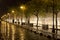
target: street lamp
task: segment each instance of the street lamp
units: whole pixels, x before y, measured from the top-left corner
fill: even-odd
[[[16,11],[12,10],[12,14],[13,13]]]
[[[10,23],[10,13],[7,13],[9,21]]]
[[[15,11],[13,9],[12,11],[13,15]],[[14,22],[14,15],[13,17],[13,24]]]
[[[24,5],[20,6],[20,8],[24,11],[26,9]]]
[[[22,25],[22,20],[24,19],[22,19],[24,15],[24,10],[27,8],[23,5],[21,6],[20,7],[20,8],[23,12],[23,14],[21,14],[21,23]]]

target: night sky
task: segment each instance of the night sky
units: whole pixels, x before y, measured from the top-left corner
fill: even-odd
[[[0,0],[0,17],[9,10],[7,9],[13,7],[14,7],[18,6],[17,7],[21,4],[24,4],[28,2],[28,1],[32,1],[30,0]]]

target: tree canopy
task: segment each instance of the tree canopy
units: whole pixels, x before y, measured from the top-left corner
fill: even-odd
[[[57,11],[55,10],[60,11],[60,0],[53,0],[55,1],[51,0],[32,0],[23,5],[26,5],[26,9],[27,8],[24,13],[25,13],[26,16],[29,16],[34,14],[34,12],[38,10],[39,15],[43,15],[48,13],[46,12],[51,12],[52,14],[53,10],[53,5],[54,7],[55,12]],[[16,9],[18,12],[18,14],[22,14],[22,10],[19,10],[21,9],[17,7]],[[44,12],[45,12],[45,13],[44,14]]]

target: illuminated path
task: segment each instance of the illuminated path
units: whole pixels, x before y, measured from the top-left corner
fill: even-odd
[[[39,22],[38,26],[41,26],[37,28],[40,30],[44,30],[42,28],[42,24],[48,25],[48,26],[49,30],[48,28],[47,32],[52,32],[53,24],[52,26],[53,22],[52,24],[53,20],[52,22],[53,19],[50,17],[51,18],[47,17],[48,18],[39,18],[38,24]],[[36,21],[37,21],[36,17],[30,19],[30,23],[33,23],[33,25],[36,25]],[[60,36],[60,18],[58,18],[58,29],[59,29],[57,34],[59,34]],[[8,22],[12,23],[12,19],[7,19]],[[14,24],[18,24],[18,20],[16,18],[15,21],[16,23]],[[36,26],[32,27],[36,29]],[[25,19],[22,21],[25,22]],[[19,21],[20,22],[21,22],[20,18]],[[54,20],[54,24],[56,24],[55,22]],[[54,26],[56,29],[56,25]]]
[[[24,40],[25,39],[27,40],[29,39],[29,40],[33,40],[34,39],[34,40],[37,40],[37,39],[40,40],[41,39],[41,40],[50,40],[46,37],[46,35],[48,36],[48,35],[50,35],[51,33],[49,33],[49,31],[48,32],[46,30],[45,31],[43,30],[44,31],[40,30],[37,32],[35,29],[36,29],[34,26],[32,29],[31,27],[25,27],[25,26],[22,26],[22,28],[20,28],[20,26],[17,25],[11,24],[8,23],[6,24],[6,22],[3,21],[1,22],[1,31],[4,36],[5,39],[15,40],[15,37],[18,37],[16,39],[18,38],[18,40]],[[44,34],[46,33],[45,37],[44,36],[40,37],[40,34],[39,33],[42,32]],[[25,35],[26,37],[28,36],[28,37],[30,37],[30,38],[25,38]],[[5,38],[5,35],[7,38]],[[43,37],[44,39],[41,38]],[[27,33],[27,34],[24,34]],[[28,33],[30,33],[28,34]],[[47,35],[47,34],[49,34]],[[19,36],[19,35],[21,35]],[[22,36],[20,37],[20,36]],[[39,29],[40,29],[40,28]],[[29,31],[30,30],[30,31]],[[33,32],[32,31],[33,31]],[[40,31],[40,32],[39,31]],[[32,32],[32,33],[31,33]],[[37,34],[38,34],[38,35]],[[33,35],[33,36],[32,35]],[[32,36],[32,37],[31,36]],[[35,38],[36,37],[36,38]],[[52,39],[51,40],[52,40]]]
[[[4,40],[38,40],[36,39],[41,40],[49,40],[47,37],[41,36],[40,35],[30,31],[20,27],[9,23],[7,23],[3,21],[1,21],[1,32],[3,36]],[[52,38],[51,40],[53,40]]]

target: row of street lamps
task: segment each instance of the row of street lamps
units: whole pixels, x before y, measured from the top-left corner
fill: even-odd
[[[23,16],[22,14],[21,17],[21,24],[23,19],[24,13],[24,12],[26,9],[25,5],[22,5],[19,7],[22,11]],[[10,15],[10,13],[8,13],[4,15],[0,18],[2,19],[6,18],[5,17]],[[14,16],[15,12],[14,8],[11,12],[13,15]],[[13,21],[14,19],[14,18],[13,16]]]

